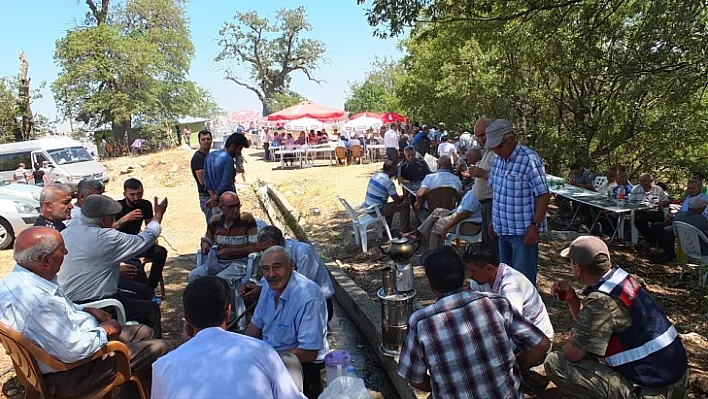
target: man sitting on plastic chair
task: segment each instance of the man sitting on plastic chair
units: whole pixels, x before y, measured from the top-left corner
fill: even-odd
[[[234,192],[225,192],[220,197],[220,206],[222,213],[214,216],[207,227],[206,235],[201,239],[201,249],[202,257],[206,259],[188,275],[188,282],[191,282],[202,276],[215,275],[226,280],[234,291],[234,318],[245,311],[243,299],[239,296],[246,273],[249,253],[259,251],[257,240],[258,229],[256,221],[251,214],[240,211],[241,203],[238,195]],[[245,328],[245,318],[241,318],[238,328]]]
[[[450,230],[460,223],[470,218],[478,218],[481,222],[481,205],[475,194],[475,190],[469,190],[463,197],[458,207],[454,212],[443,208],[439,208],[433,211],[422,223],[415,231],[405,236],[414,240],[418,240],[422,236],[428,236],[428,249],[432,250],[442,245]],[[481,231],[481,224],[469,222],[460,226],[460,234],[465,235],[475,235]]]

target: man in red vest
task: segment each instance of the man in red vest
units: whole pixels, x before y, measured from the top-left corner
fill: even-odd
[[[561,352],[550,353],[545,362],[545,368],[548,376],[558,387],[575,398],[631,398],[676,399],[685,397],[688,377],[686,352],[674,326],[640,283],[625,271],[617,267],[612,267],[609,250],[603,241],[593,236],[582,236],[573,241],[569,247],[561,252],[561,256],[569,258],[573,275],[587,286],[583,292],[584,300],[580,299],[568,282],[561,281],[554,284],[552,292],[557,298],[568,303],[569,309],[576,323],[570,334],[570,339]]]

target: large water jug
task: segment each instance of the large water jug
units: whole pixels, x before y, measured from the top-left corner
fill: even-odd
[[[351,364],[351,356],[349,352],[341,350],[334,350],[327,354],[324,359],[325,365],[327,385],[328,385],[337,378],[341,376],[347,376],[347,372],[348,368]]]

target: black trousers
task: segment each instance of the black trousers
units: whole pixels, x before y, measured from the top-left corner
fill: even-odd
[[[306,362],[302,363],[303,377],[303,394],[309,399],[317,399],[323,391],[321,372],[325,366],[324,362],[316,363]]]
[[[133,280],[127,279],[120,279],[118,285],[118,289],[125,291],[124,294],[128,296],[136,299],[145,300],[152,300],[154,293],[154,289],[143,283],[140,283]]]
[[[161,279],[163,270],[165,266],[167,258],[167,251],[164,247],[155,244],[149,248],[143,253],[138,256],[138,258],[148,258],[152,263],[149,276],[146,275],[144,267],[140,261],[134,262],[128,262],[136,265],[138,269],[137,273],[133,280],[137,282],[146,284],[154,289],[157,287]]]
[[[398,152],[396,148],[386,148],[386,154],[389,160],[391,160],[397,162],[398,158]]]
[[[270,159],[270,153],[269,149],[270,147],[270,143],[265,142],[263,143],[264,155],[264,159],[267,161],[271,160]]]
[[[327,314],[328,314],[327,319],[328,324],[331,320],[333,316],[333,299],[331,298],[327,298],[326,300]]]
[[[672,259],[676,257],[675,246],[675,237],[672,225],[672,223],[664,222],[657,222],[652,225],[652,234],[655,240],[654,243],[663,250],[663,255]]]
[[[135,321],[150,327],[154,330],[156,338],[161,338],[161,312],[158,304],[149,300],[144,300],[136,299],[119,291],[110,297],[118,300],[123,305],[126,315],[126,319],[129,321]]]
[[[640,234],[641,234],[648,243],[652,244],[656,243],[656,238],[653,233],[652,226],[653,223],[657,223],[664,222],[665,218],[663,212],[659,211],[654,211],[648,212],[644,211],[640,211],[635,213],[635,225]]]

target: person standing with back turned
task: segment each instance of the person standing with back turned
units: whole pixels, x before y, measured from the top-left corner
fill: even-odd
[[[226,192],[236,192],[235,181],[235,177],[236,171],[234,163],[234,159],[241,154],[243,148],[248,148],[249,144],[247,138],[242,134],[232,134],[226,141],[223,150],[209,153],[205,158],[203,178],[205,187],[211,198],[204,204],[208,208],[213,208],[219,205],[219,196]]]

